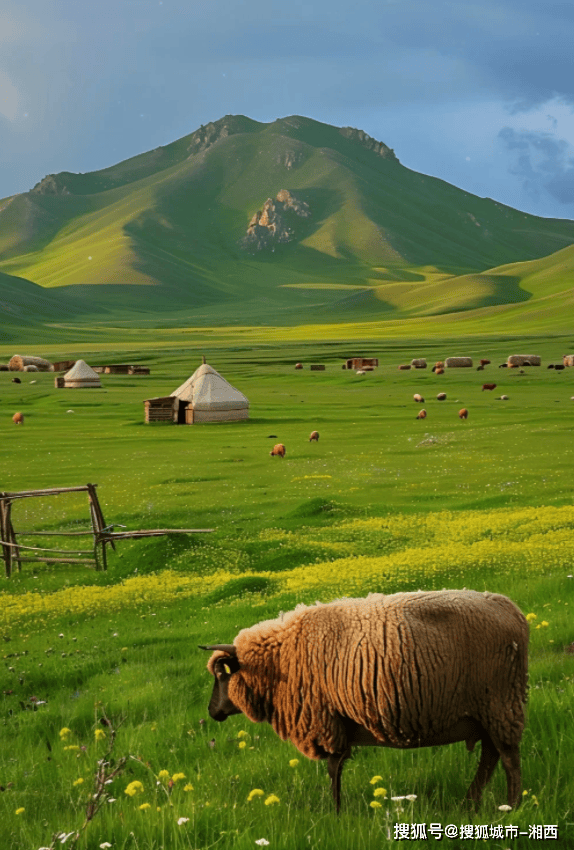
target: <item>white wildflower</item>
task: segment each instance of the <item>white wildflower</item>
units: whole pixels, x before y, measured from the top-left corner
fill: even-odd
[[[189,820],[189,818],[185,817],[180,817],[177,822],[178,826],[180,826],[188,822]]]
[[[506,804],[505,804],[498,806],[498,809],[503,812],[507,812],[512,810],[512,807]]]
[[[255,840],[255,844],[259,845],[260,846],[267,846],[271,843],[266,839],[264,838],[260,838],[262,839]]]

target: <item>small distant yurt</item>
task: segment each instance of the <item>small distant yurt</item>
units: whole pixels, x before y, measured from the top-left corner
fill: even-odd
[[[230,384],[213,368],[208,363],[203,363],[183,384],[170,394],[177,402],[177,417],[173,419],[180,424],[193,424],[207,422],[228,422],[248,419],[249,413],[249,401],[242,393]]]
[[[101,388],[100,376],[83,360],[79,359],[75,364],[64,376],[63,386],[66,388]]]

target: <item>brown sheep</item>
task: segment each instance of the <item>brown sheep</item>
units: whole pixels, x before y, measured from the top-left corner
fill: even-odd
[[[403,750],[465,741],[468,751],[482,741],[479,767],[466,795],[476,805],[500,758],[506,774],[508,806],[515,806],[520,800],[520,742],[525,723],[529,628],[523,613],[504,595],[468,590],[439,591],[372,594],[362,599],[347,598],[324,605],[298,605],[295,610],[240,631],[233,643],[200,647],[213,652],[206,666],[214,680],[208,711],[212,719],[219,722],[241,712],[253,722],[268,722],[282,739],[291,741],[306,758],[327,761],[335,807],[339,811],[341,772],[355,745],[385,746]]]
[[[437,395],[437,399],[438,401],[442,401],[446,400],[447,396],[447,394],[443,392],[442,392],[438,394]]]
[[[497,385],[494,383],[489,383],[487,384],[483,384],[482,387],[482,391],[487,390],[493,390],[495,389]]]
[[[315,430],[311,432],[309,439],[310,442],[313,441],[319,442],[319,436],[320,436],[318,431]]]
[[[16,425],[20,425],[24,423],[24,416],[21,412],[17,412],[13,415],[12,420]]]
[[[301,363],[296,363],[295,365],[295,369],[298,370],[303,369],[303,364]]]
[[[427,417],[427,413],[426,409],[422,409],[418,414],[416,418],[417,419],[424,419]]]
[[[413,397],[413,400],[417,403],[419,404],[424,403],[425,399],[420,394],[416,393],[415,393]]]
[[[270,452],[270,456],[278,456],[285,457],[286,451],[284,444],[276,444]]]
[[[459,410],[458,415],[461,420],[466,420],[468,417],[468,410],[465,408],[463,408]]]
[[[436,367],[435,372],[436,375],[439,375],[444,374],[444,368],[440,367]]]

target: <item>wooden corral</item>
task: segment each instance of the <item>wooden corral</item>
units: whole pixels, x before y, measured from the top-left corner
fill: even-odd
[[[55,372],[65,372],[70,370],[75,365],[76,361],[74,358],[73,360],[69,360],[59,361],[53,363],[53,368]]]
[[[150,367],[145,366],[141,365],[133,364],[128,367],[128,375],[150,375]]]
[[[25,367],[29,366],[33,366],[37,367],[38,371],[54,371],[53,366],[51,362],[40,357],[32,356],[28,356],[14,355],[10,360],[8,365],[10,371],[24,371]]]
[[[65,380],[64,375],[57,375],[54,380],[54,384],[55,388],[64,388],[65,384]]]
[[[23,562],[78,563],[100,570],[107,570],[107,559],[106,546],[110,544],[115,551],[115,540],[163,536],[171,534],[210,533],[214,529],[148,529],[132,531],[114,532],[114,525],[106,525],[101,507],[97,496],[95,484],[88,484],[83,486],[14,492],[0,492],[0,543],[7,579],[12,575],[14,563],[20,572]],[[87,491],[89,501],[91,520],[91,529],[71,531],[26,531],[16,532],[12,520],[12,506],[14,502],[27,498],[67,494]],[[35,547],[23,544],[20,540],[40,536],[65,538],[69,537],[92,536],[94,545],[90,550],[66,549]]]
[[[178,400],[172,395],[167,397],[159,397],[148,399],[144,401],[145,415],[145,423],[164,422],[177,422],[177,414]]]
[[[345,367],[348,369],[358,370],[357,369],[371,370],[379,366],[379,362],[378,358],[354,357],[346,360]]]
[[[311,364],[310,366],[310,370],[313,371],[324,371],[327,367],[323,364]]]

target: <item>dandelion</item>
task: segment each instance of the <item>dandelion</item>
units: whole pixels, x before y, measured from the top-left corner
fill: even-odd
[[[252,790],[249,794],[246,801],[250,802],[255,798],[264,796],[264,791],[260,789],[257,788]]]
[[[503,805],[498,806],[498,809],[503,812],[507,812],[512,810],[512,807],[506,804],[501,804]]]
[[[374,797],[386,797],[387,793],[386,789],[382,787],[379,787],[374,790]]]
[[[537,615],[534,613],[532,612],[526,615],[526,619],[528,622],[532,622],[533,620],[537,619]]]
[[[125,790],[125,792],[127,795],[132,797],[139,793],[141,793],[144,791],[144,787],[141,782],[136,780],[129,783]]]
[[[374,785],[381,781],[382,781],[382,777],[378,775],[375,776],[374,775],[370,781],[370,784]]]
[[[74,781],[73,784],[74,786],[78,786],[83,784],[84,783],[84,779],[81,777],[80,777]]]
[[[267,846],[271,843],[266,839],[264,838],[260,838],[262,839],[255,840],[255,844],[261,846]]]
[[[71,731],[68,727],[64,727],[60,730],[59,735],[61,740],[67,740],[72,733]]]
[[[24,813],[25,809],[24,807],[20,807],[15,810],[15,814],[18,815]]]
[[[238,745],[239,749],[243,749],[247,746],[245,741],[243,740],[241,740]]]
[[[189,822],[189,818],[185,817],[180,817],[177,822],[178,826],[180,826],[188,822]]]
[[[194,790],[194,788],[192,784],[191,783],[187,783],[184,787],[183,789],[186,793],[187,792]]]
[[[277,804],[280,802],[279,798],[275,795],[271,794],[273,795],[269,795],[265,801],[265,805],[268,806],[275,804]]]
[[[543,629],[544,628],[548,627],[549,625],[548,621],[544,620],[540,623],[540,625]]]
[[[169,772],[167,770],[163,769],[159,771],[158,776],[157,778],[161,781],[169,780],[170,776]]]
[[[145,811],[151,808],[151,804],[146,802],[140,805],[139,808],[140,811]]]
[[[382,806],[383,805],[379,802],[375,800],[374,800],[370,802],[370,807],[374,809],[381,808]]]
[[[105,734],[104,730],[97,728],[94,733],[95,738],[96,742],[106,738],[106,734]]]
[[[237,737],[241,739],[243,738],[247,738],[248,737],[248,733],[246,731],[242,730],[241,730],[237,733]]]
[[[536,795],[532,794],[531,797],[532,804],[535,806],[538,806],[539,804]]]
[[[295,758],[294,758],[289,761],[289,765],[291,768],[295,768],[299,764],[299,760]]]
[[[172,777],[172,781],[175,785],[178,781],[186,778],[185,774],[180,772],[181,773],[174,773]]]

